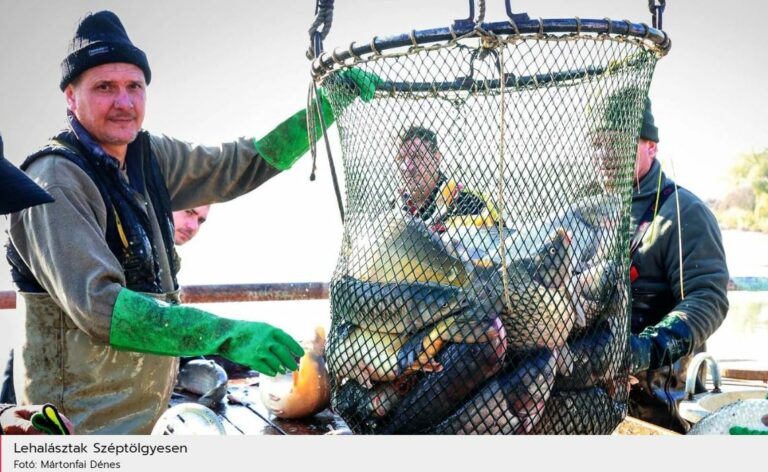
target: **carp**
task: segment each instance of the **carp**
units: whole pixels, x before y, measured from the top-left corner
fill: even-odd
[[[574,236],[572,247],[573,257],[576,271],[581,271],[587,262],[607,259],[616,249],[617,229],[621,213],[621,203],[617,196],[601,195],[581,199],[561,211],[518,227],[516,232],[505,240],[506,251],[513,257],[517,254],[524,255],[532,248],[540,247],[554,230],[561,228]]]
[[[423,375],[419,373],[401,377],[391,382],[376,383],[371,389],[366,389],[355,381],[350,379],[337,388],[332,398],[332,409],[344,419],[356,432],[366,434],[376,433],[380,431],[383,419],[399,402],[402,398],[419,380]]]
[[[397,334],[415,332],[465,308],[467,304],[466,298],[460,288],[432,283],[382,283],[361,281],[348,276],[344,276],[332,283],[330,299],[333,313],[345,322],[351,323],[367,330]]]
[[[418,218],[397,209],[378,216],[371,221],[360,221],[355,236],[343,247],[341,260],[345,262],[347,274],[361,281],[385,283],[410,283],[414,282],[435,283],[460,287],[467,283],[468,277],[466,269],[461,261],[451,256],[437,236]]]
[[[195,359],[186,363],[179,372],[177,379],[177,388],[191,392],[201,396],[196,402],[202,405],[211,408],[222,400],[227,392],[228,377],[225,370],[212,360],[202,359]]]
[[[451,255],[465,262],[480,266],[501,265],[500,247],[503,241],[510,237],[513,231],[504,227],[500,230],[498,226],[488,226],[478,227],[473,225],[467,226],[447,225],[446,230],[441,236],[441,240]]]
[[[594,387],[581,390],[575,390],[555,391],[551,396],[546,410],[541,419],[535,426],[533,432],[537,434],[566,434],[571,435],[578,434],[582,435],[611,434],[626,415],[627,411],[626,403],[613,400],[602,388]]]
[[[503,371],[487,381],[476,394],[438,424],[428,431],[432,434],[525,434],[531,432],[542,416],[554,383],[557,367],[557,355],[546,349],[540,349],[528,353],[522,360],[505,367]]]
[[[261,376],[259,388],[261,400],[266,409],[279,418],[291,419],[308,417],[320,412],[329,406],[330,400],[330,382],[324,359],[325,349],[325,330],[319,327],[315,331],[315,337],[310,346],[305,346],[305,353],[299,361],[299,368],[293,372],[272,377]]]
[[[380,431],[385,434],[401,434],[416,433],[434,424],[449,413],[487,379],[491,377],[502,368],[506,351],[506,335],[501,321],[497,317],[490,323],[490,328],[498,333],[490,342],[473,344],[461,343],[452,344],[444,349],[437,358],[442,368],[439,372],[424,375],[408,393],[397,403],[390,400],[390,407],[394,403],[395,407],[391,414],[391,419]]]
[[[574,293],[572,283],[573,262],[572,237],[562,228],[557,228],[530,254],[522,258],[512,260],[508,267],[500,269],[507,272],[506,287],[502,275],[494,272],[490,283],[486,283],[488,297],[501,307],[501,316],[507,332],[510,349],[523,350],[544,347],[552,349],[562,346],[576,323],[585,324],[573,302]]]
[[[375,382],[393,381],[402,375],[419,371],[430,372],[442,370],[442,366],[434,358],[448,342],[478,343],[488,342],[498,336],[498,331],[475,317],[475,310],[468,309],[463,312],[444,319],[410,336],[404,336],[399,334],[367,330],[351,324],[342,324],[332,338],[333,342],[329,344],[328,359],[330,370],[338,385],[346,378],[354,380],[369,390]]]
[[[624,359],[626,346],[626,322],[622,323],[618,317],[613,317],[596,324],[591,331],[575,339],[569,341],[573,364],[573,373],[559,377],[556,384],[559,389],[582,389],[592,387],[612,380],[619,376]]]
[[[574,296],[572,300],[583,314],[585,327],[591,327],[609,314],[611,310],[618,312],[622,311],[623,307],[616,303],[626,293],[624,281],[620,274],[619,267],[613,260],[603,260],[589,265],[581,272],[573,276],[573,288]]]

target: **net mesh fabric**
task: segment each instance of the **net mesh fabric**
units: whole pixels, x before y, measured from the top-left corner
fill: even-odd
[[[644,101],[658,55],[636,42],[597,37],[531,35],[458,39],[437,47],[419,47],[357,61],[353,66],[380,79],[375,97],[367,102],[356,99],[357,87],[343,77],[350,65],[341,65],[318,79],[335,110],[343,154],[345,218],[341,252],[331,284],[331,326],[326,353],[332,381],[332,407],[357,434],[609,434],[625,416],[628,391],[627,366],[629,216],[634,160]]]

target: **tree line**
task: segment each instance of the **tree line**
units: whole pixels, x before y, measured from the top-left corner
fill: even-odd
[[[742,155],[730,170],[729,177],[731,190],[721,199],[710,204],[722,228],[764,232],[768,233],[768,148]]]

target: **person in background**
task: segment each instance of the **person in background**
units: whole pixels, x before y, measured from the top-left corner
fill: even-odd
[[[207,220],[210,209],[210,204],[197,207],[173,212],[174,230],[174,241],[176,245],[180,246],[190,241],[197,233],[201,227]]]
[[[482,226],[495,225],[499,215],[492,205],[484,196],[469,190],[462,184],[446,176],[440,169],[442,155],[439,150],[437,134],[433,131],[425,127],[412,126],[403,133],[399,150],[396,158],[405,186],[401,191],[400,204],[404,211],[421,218],[434,232],[441,233],[446,230],[446,224],[454,217],[470,217]]]
[[[605,120],[593,137],[593,144],[601,161],[609,190],[620,176],[617,161],[621,130],[624,126],[622,108],[645,98],[642,123],[636,145],[632,192],[630,228],[633,233],[630,248],[631,318],[629,415],[681,433],[686,432],[690,425],[678,415],[678,405],[683,398],[687,366],[693,354],[704,350],[706,341],[722,323],[728,311],[727,286],[729,277],[721,234],[716,219],[703,201],[691,192],[677,185],[665,175],[657,158],[659,138],[649,99],[637,89],[627,88],[609,97],[605,109]],[[704,389],[700,378],[698,390]]]
[[[59,414],[53,405],[16,405],[13,390],[13,374],[12,367],[13,351],[11,351],[9,363],[4,375],[2,396],[6,399],[0,401],[0,434],[71,434],[73,430],[72,423],[64,416]],[[35,206],[53,202],[53,197],[47,192],[34,183],[28,176],[5,159],[2,135],[0,135],[0,214],[5,215]]]
[[[202,226],[207,220],[210,209],[210,205],[202,206],[173,212],[174,230],[174,240],[177,247],[185,244],[195,237]],[[230,378],[244,377],[252,373],[250,368],[241,364],[230,361],[224,357],[212,355],[205,355],[207,356],[180,357],[180,367],[182,367],[191,360],[198,359],[207,359],[212,360],[224,368]],[[174,250],[175,267],[179,270],[181,269],[181,258],[178,254],[178,252]]]
[[[118,16],[109,11],[90,12],[79,23],[62,64],[60,87],[67,104],[67,128],[26,159],[21,168],[54,197],[56,202],[24,210],[11,216],[9,254],[14,280],[25,303],[24,354],[16,357],[16,395],[21,403],[55,402],[72,421],[79,434],[141,434],[149,432],[168,404],[180,356],[220,355],[270,376],[297,369],[297,358],[304,353],[300,345],[285,332],[267,323],[228,319],[188,306],[178,305],[178,285],[173,260],[174,238],[171,212],[230,200],[250,191],[289,168],[309,149],[306,110],[300,111],[261,138],[243,138],[216,146],[201,146],[142,130],[147,89],[152,77],[147,55],[132,43]],[[372,98],[374,82],[364,73],[350,75],[361,97]],[[327,101],[321,100],[319,109],[328,124],[335,119]]]
[[[174,240],[175,246],[180,246],[185,244],[195,237],[203,224],[207,221],[210,205],[204,205],[197,207],[173,212],[174,232]],[[175,248],[173,249],[174,266],[177,272],[181,270],[181,258]]]

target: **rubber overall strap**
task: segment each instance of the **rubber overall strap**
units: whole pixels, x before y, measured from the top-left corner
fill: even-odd
[[[647,230],[651,225],[658,210],[675,191],[675,184],[669,184],[661,190],[657,201],[652,202],[648,207],[640,220],[630,245],[630,259],[632,258],[639,247],[644,236]]]

